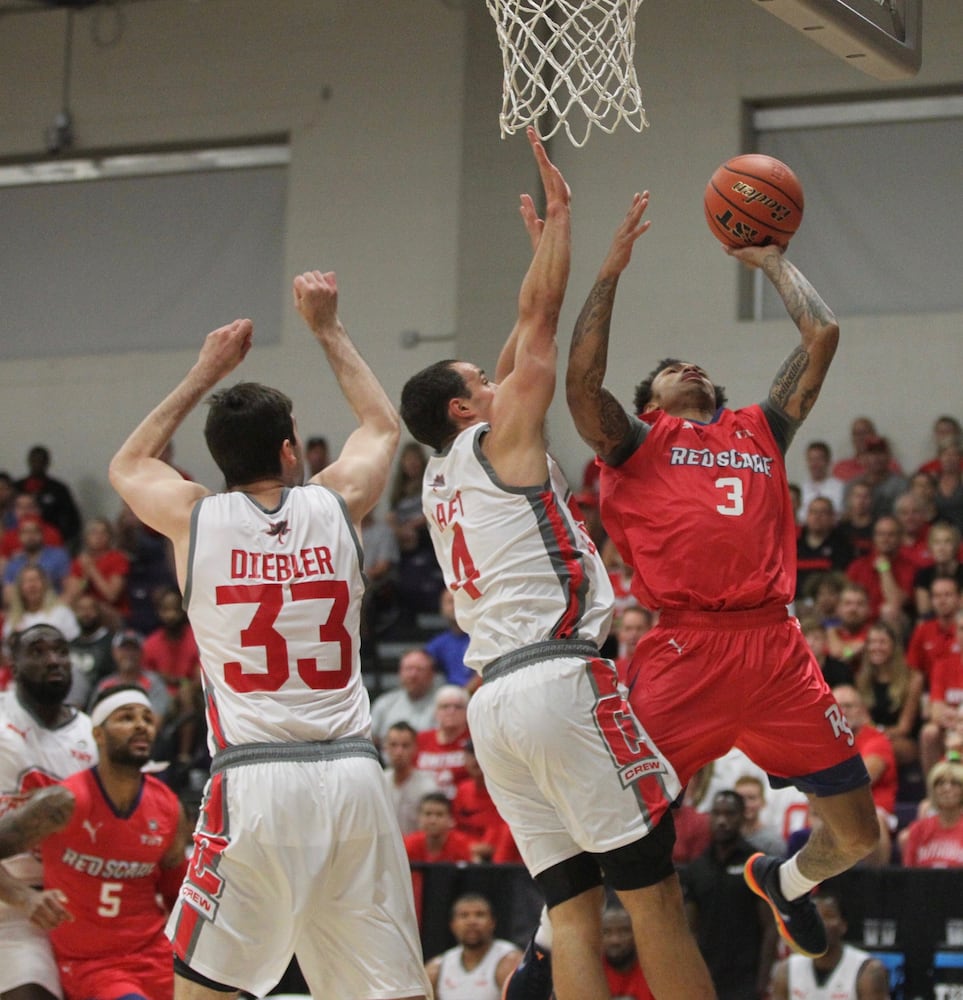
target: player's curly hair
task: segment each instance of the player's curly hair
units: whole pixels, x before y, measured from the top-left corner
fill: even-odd
[[[641,414],[652,397],[652,384],[656,376],[670,366],[681,363],[681,359],[675,358],[666,358],[661,360],[645,379],[636,386],[634,397],[634,414]],[[714,384],[715,394],[715,405],[716,409],[724,406],[727,400],[724,387]]]

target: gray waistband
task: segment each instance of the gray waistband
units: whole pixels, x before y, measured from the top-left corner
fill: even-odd
[[[311,762],[351,757],[370,757],[379,761],[378,753],[370,739],[351,738],[339,740],[293,743],[256,743],[230,747],[216,753],[212,760],[211,775],[228,768],[241,765],[280,762]]]
[[[483,681],[487,683],[536,662],[552,659],[577,657],[594,659],[600,656],[597,646],[589,641],[581,640],[548,640],[529,645],[500,657],[486,665],[482,672]]]

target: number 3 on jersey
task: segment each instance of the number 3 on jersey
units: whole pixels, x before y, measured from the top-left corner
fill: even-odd
[[[743,483],[738,477],[724,477],[716,480],[714,484],[716,488],[726,491],[724,495],[727,503],[715,506],[718,513],[728,516],[741,516],[744,511]]]
[[[291,674],[287,639],[274,627],[284,604],[284,586],[280,584],[223,585],[216,588],[217,605],[252,604],[257,606],[249,625],[240,632],[240,645],[245,649],[263,647],[266,672],[245,670],[242,663],[235,661],[224,663],[225,682],[240,693],[279,690]],[[317,658],[312,657],[298,658],[296,664],[298,677],[312,690],[329,690],[343,688],[351,677],[352,647],[351,637],[344,624],[349,602],[348,584],[343,580],[314,580],[290,585],[290,601],[330,601],[327,619],[319,623],[318,639],[323,643],[337,642],[340,648],[338,669],[319,670]]]

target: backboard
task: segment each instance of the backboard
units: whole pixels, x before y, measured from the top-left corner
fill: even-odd
[[[810,39],[864,72],[881,80],[899,79],[915,75],[921,66],[921,40],[922,0],[753,0],[756,4],[807,35]]]

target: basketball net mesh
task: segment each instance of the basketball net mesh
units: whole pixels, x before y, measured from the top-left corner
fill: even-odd
[[[635,19],[641,0],[485,0],[496,25],[503,58],[503,103],[499,121],[502,138],[533,123],[542,139],[547,139],[563,127],[576,148],[585,145],[593,125],[610,134],[623,119],[638,133],[647,125],[634,65]],[[538,123],[549,111],[555,120],[544,126]]]

